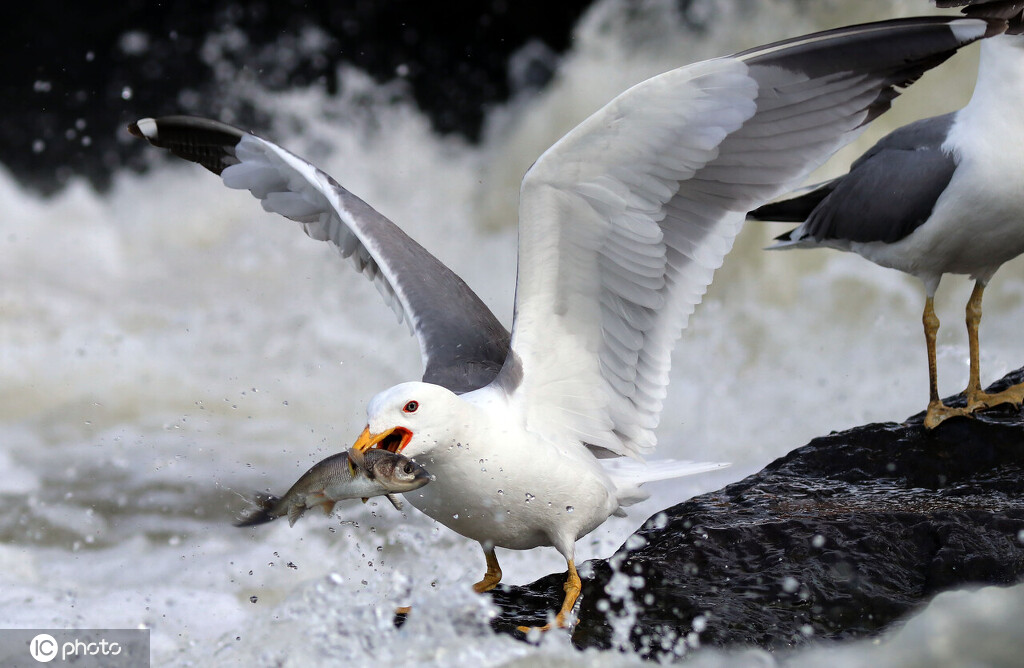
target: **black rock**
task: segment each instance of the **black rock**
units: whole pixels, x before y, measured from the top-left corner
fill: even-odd
[[[1009,585],[1024,580],[1024,412],[1008,406],[986,410],[973,419],[952,418],[930,432],[922,427],[922,413],[901,424],[873,424],[819,438],[768,465],[764,470],[721,490],[694,498],[655,515],[608,560],[587,562],[574,643],[581,647],[631,646],[648,657],[680,649],[685,645],[749,645],[777,651],[817,640],[864,637],[883,631],[941,591],[973,584]],[[522,587],[503,587],[492,594],[501,611],[494,628],[518,635],[516,624],[543,624],[547,613],[560,607],[565,573],[557,573]],[[1022,368],[989,389],[996,390],[1024,380]],[[964,405],[962,396],[946,402]]]

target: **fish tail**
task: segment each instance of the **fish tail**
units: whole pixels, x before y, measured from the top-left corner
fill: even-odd
[[[280,498],[270,494],[258,493],[253,496],[252,501],[255,507],[251,509],[236,522],[233,526],[240,527],[254,526],[269,522],[280,516],[280,513],[275,512]]]

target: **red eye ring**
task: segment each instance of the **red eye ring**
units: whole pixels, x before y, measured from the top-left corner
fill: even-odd
[[[407,413],[415,413],[419,406],[417,401],[410,401],[403,407],[403,411]]]

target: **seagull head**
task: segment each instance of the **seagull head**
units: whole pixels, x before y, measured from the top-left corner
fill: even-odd
[[[427,453],[439,446],[445,447],[453,441],[453,424],[458,422],[463,402],[456,394],[441,386],[422,382],[409,382],[395,386],[376,395],[371,401],[367,409],[367,425],[352,447],[361,453],[372,448],[379,448],[413,457]]]

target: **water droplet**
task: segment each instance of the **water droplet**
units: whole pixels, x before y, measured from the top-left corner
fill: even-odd
[[[287,565],[288,568],[295,570],[297,570],[297,565],[293,562],[288,562]]]
[[[574,512],[574,507],[570,505],[567,505],[565,509],[567,513],[571,513]]]
[[[459,519],[459,515],[460,514],[456,513],[452,515],[453,519]]]
[[[499,496],[503,496],[504,495],[504,491],[502,489],[498,489],[497,492],[497,493]],[[1024,533],[1023,531],[1022,533]]]
[[[534,495],[530,493],[526,493],[525,496],[525,501],[526,503],[530,503],[535,497]]]
[[[812,540],[812,546],[816,548],[822,548],[825,544],[825,537],[819,534],[814,536]],[[1024,534],[1024,532],[1021,533]]]
[[[258,599],[259,598],[255,595],[253,595],[249,597],[250,602],[254,604],[257,603]]]

